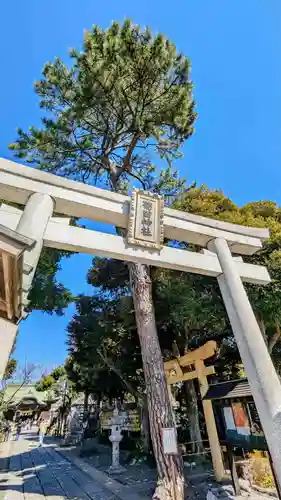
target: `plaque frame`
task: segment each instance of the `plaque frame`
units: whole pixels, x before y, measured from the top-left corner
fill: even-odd
[[[135,188],[132,192],[131,199],[129,215],[128,227],[127,240],[128,244],[157,250],[161,250],[163,246],[164,238],[164,200],[162,196],[158,194],[149,192],[144,190]],[[137,224],[138,214],[138,208],[140,199],[151,200],[156,206],[156,214],[157,218],[155,223],[159,226],[156,229],[156,238],[151,241],[148,238],[147,241],[144,237],[140,238],[136,237]]]

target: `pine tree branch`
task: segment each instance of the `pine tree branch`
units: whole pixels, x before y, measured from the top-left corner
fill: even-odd
[[[121,371],[117,368],[113,361],[109,358],[108,357],[105,352],[103,354],[100,349],[97,349],[97,352],[106,365],[118,376],[128,391],[130,393],[135,397],[137,402],[143,400],[142,396],[131,384],[123,375]]]
[[[140,133],[135,133],[129,146],[128,149],[127,153],[123,160],[123,170],[129,172],[131,172],[131,166],[130,164],[133,152],[136,145],[140,137]]]

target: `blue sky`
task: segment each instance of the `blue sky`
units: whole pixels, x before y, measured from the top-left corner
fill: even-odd
[[[133,2],[126,0],[108,0],[104,3],[91,0],[49,0],[45,2],[11,0],[3,3],[0,25],[1,68],[0,91],[0,114],[2,121],[0,140],[0,157],[13,158],[7,144],[16,138],[15,130],[18,125],[24,129],[39,122],[40,110],[33,89],[33,82],[40,77],[43,64],[57,55],[66,60],[69,47],[81,46],[83,31],[96,23],[106,28],[112,20],[122,20],[128,16],[136,23],[150,26],[153,31],[161,31],[177,45],[178,49],[190,57],[192,62],[192,76],[195,86],[194,92],[199,116],[194,137],[185,146],[185,156],[177,165],[189,182],[205,183],[214,188],[221,188],[239,204],[258,199],[272,199],[281,204],[281,62],[280,54],[281,38],[280,26],[281,10],[280,0],[176,0],[172,2],[156,0]],[[22,362],[27,361],[48,367],[63,362],[66,353],[65,342],[65,328],[74,311],[71,306],[63,318],[59,318],[35,312],[21,324],[16,356]],[[91,261],[89,256],[77,255],[63,263],[59,279],[75,293],[91,291],[84,280]]]

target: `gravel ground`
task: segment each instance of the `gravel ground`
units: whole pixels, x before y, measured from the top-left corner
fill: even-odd
[[[239,498],[247,500],[274,500],[274,497],[256,492],[250,493],[243,491],[241,497],[235,497],[233,488],[231,482],[221,485],[217,484],[210,472],[204,472],[198,468],[191,471],[189,468],[185,468],[186,483],[188,486],[186,489],[186,499],[193,500],[206,500],[208,491],[211,491],[216,498],[220,500],[231,500],[235,498]],[[157,476],[156,470],[147,465],[145,462],[139,463],[132,461],[128,463],[126,454],[120,451],[120,462],[125,468],[124,472],[118,475],[114,475],[114,479],[129,487],[133,487],[136,493],[141,493],[144,499],[151,498],[155,487]],[[108,470],[111,463],[111,448],[104,445],[96,444],[94,454],[83,454],[83,459],[91,465],[109,474]],[[211,498],[207,500],[216,500]]]

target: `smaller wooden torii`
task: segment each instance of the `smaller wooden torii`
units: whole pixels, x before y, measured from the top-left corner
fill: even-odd
[[[215,476],[218,481],[222,480],[224,476],[224,469],[220,445],[218,437],[215,419],[211,401],[203,399],[207,392],[209,387],[208,383],[207,376],[215,373],[214,365],[206,367],[204,361],[214,355],[218,346],[215,341],[207,341],[204,345],[197,349],[189,352],[183,356],[164,362],[165,374],[170,394],[170,386],[176,383],[194,379],[198,379],[206,424],[210,446],[214,472]]]

